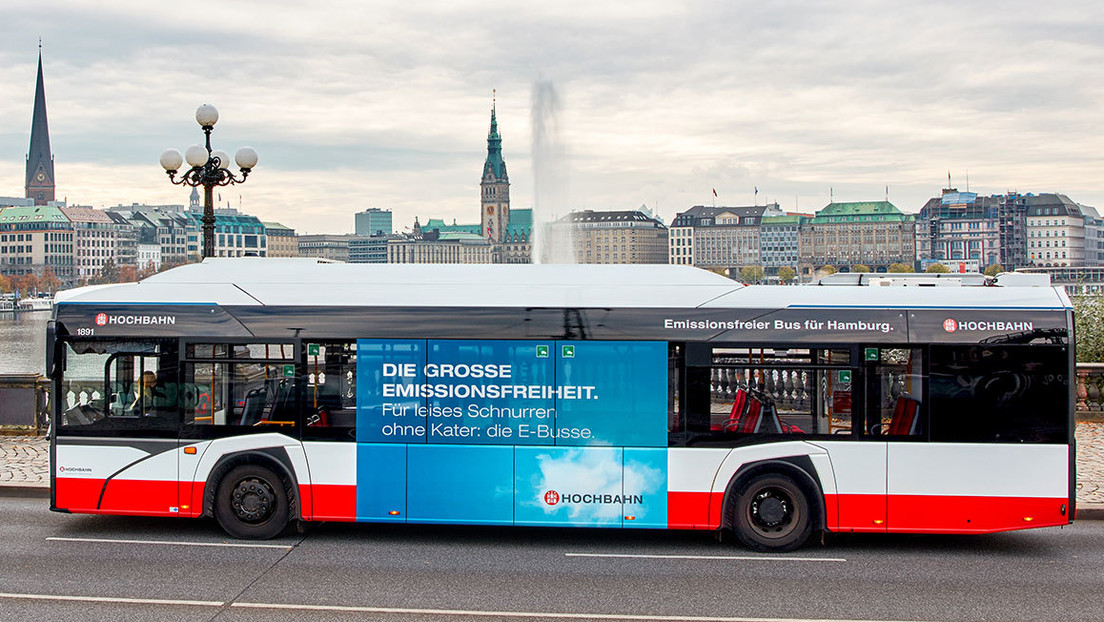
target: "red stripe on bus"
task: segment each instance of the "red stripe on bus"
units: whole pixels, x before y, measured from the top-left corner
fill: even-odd
[[[112,479],[108,481],[99,509],[100,511],[126,515],[167,516],[177,516],[179,512],[178,491],[179,485],[178,481]],[[170,508],[178,510],[173,512]]]
[[[350,521],[356,521],[356,505],[357,501],[355,485],[334,485],[314,484],[309,487],[313,508],[313,520]]]
[[[72,511],[83,512],[96,511],[105,479],[70,478],[56,477],[55,482],[55,505],[60,509],[66,509]]]
[[[699,529],[704,530],[715,529],[720,526],[720,517],[723,498],[723,493],[698,492],[686,492],[668,491],[668,527],[678,529]]]
[[[882,494],[825,494],[825,506],[829,513],[828,525],[831,530],[842,532],[886,532],[886,496]],[[831,514],[833,507],[837,517],[835,527],[831,527]]]
[[[1069,498],[1056,498],[956,496],[914,495],[890,495],[888,499],[889,511],[889,531],[915,533],[987,533],[1050,526],[1069,524]]]

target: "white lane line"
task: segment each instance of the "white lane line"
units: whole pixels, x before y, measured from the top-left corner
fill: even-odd
[[[902,622],[906,621],[834,619],[782,618],[756,618],[750,617],[625,614],[515,611],[498,611],[409,608],[268,603],[234,602],[231,607],[247,609],[340,612],[404,615],[427,615],[445,617],[474,617],[515,619],[519,618],[659,622],[687,621],[692,622]],[[226,606],[226,602],[189,600],[116,597],[103,597],[15,593],[0,593],[0,599],[139,605],[163,605],[217,607]]]
[[[33,594],[9,593],[0,593],[0,598],[51,601],[84,602],[109,603],[135,604],[172,605],[220,607],[226,603],[217,601],[205,601],[162,599],[118,597],[103,597]]]
[[[724,561],[787,561],[810,562],[826,562],[843,563],[848,561],[844,558],[789,557],[740,556],[698,555],[654,554],[613,554],[591,553],[565,553],[565,557],[614,558],[641,559],[674,559],[697,560]]]
[[[266,544],[240,543],[231,543],[227,542],[219,543],[188,542],[176,541],[125,539],[91,538],[57,537],[46,537],[47,541],[94,543],[136,544],[186,546],[242,548],[254,548],[291,550],[293,546]]]
[[[230,606],[234,608],[366,613],[377,614],[412,615],[426,615],[446,617],[475,617],[512,619],[527,618],[601,620],[656,622],[681,621],[698,622],[906,622],[904,621],[832,619],[730,617],[724,616],[650,615],[553,612],[464,610],[351,606],[234,602]]]

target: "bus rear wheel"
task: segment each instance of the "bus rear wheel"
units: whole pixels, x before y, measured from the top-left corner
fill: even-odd
[[[260,540],[274,538],[287,527],[289,520],[288,496],[280,477],[268,468],[255,465],[240,465],[230,470],[220,481],[216,495],[214,513],[219,524],[232,538]]]
[[[793,550],[803,545],[812,534],[812,519],[808,497],[801,487],[789,476],[778,474],[766,474],[752,478],[737,489],[735,499],[729,506],[728,524],[733,529],[738,540],[748,548],[759,551],[782,552]]]

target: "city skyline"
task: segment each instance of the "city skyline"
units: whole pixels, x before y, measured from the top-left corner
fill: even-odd
[[[1099,179],[1101,143],[1093,124],[1104,82],[1085,68],[1097,66],[1104,52],[1095,35],[1104,21],[1100,7],[1081,2],[1039,11],[1029,3],[916,5],[870,2],[854,7],[698,3],[685,7],[659,3],[623,8],[570,4],[482,11],[482,5],[445,3],[406,8],[385,3],[335,3],[327,12],[249,2],[213,9],[211,23],[185,23],[157,6],[126,2],[109,8],[77,0],[51,3],[51,12],[32,2],[12,1],[0,8],[0,85],[8,95],[0,106],[0,196],[22,196],[36,73],[38,36],[43,37],[43,64],[59,199],[99,207],[136,202],[187,204],[187,194],[168,183],[156,160],[162,149],[202,142],[192,114],[201,102],[217,105],[222,115],[212,138],[215,148],[256,147],[261,159],[249,185],[220,191],[224,203],[288,225],[303,233],[352,230],[353,214],[373,206],[393,210],[397,229],[430,217],[476,222],[492,87],[496,89],[499,127],[512,174],[512,205],[521,210],[534,204],[529,96],[537,80],[551,81],[559,96],[559,138],[566,154],[570,201],[554,211],[651,208],[669,224],[675,214],[700,204],[738,206],[777,200],[784,210],[811,213],[835,201],[884,199],[913,214],[948,183],[982,193],[1061,192],[1084,204],[1104,207]]]

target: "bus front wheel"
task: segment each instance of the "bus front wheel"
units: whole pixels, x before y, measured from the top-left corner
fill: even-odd
[[[765,474],[750,479],[738,488],[734,500],[729,506],[729,524],[742,544],[753,550],[780,552],[791,551],[803,545],[812,534],[812,519],[808,497],[801,487],[790,477],[780,474]]]
[[[215,499],[215,516],[221,527],[231,536],[240,539],[270,539],[282,532],[287,527],[289,520],[288,496],[280,477],[268,468],[248,464],[234,467],[221,479]]]

